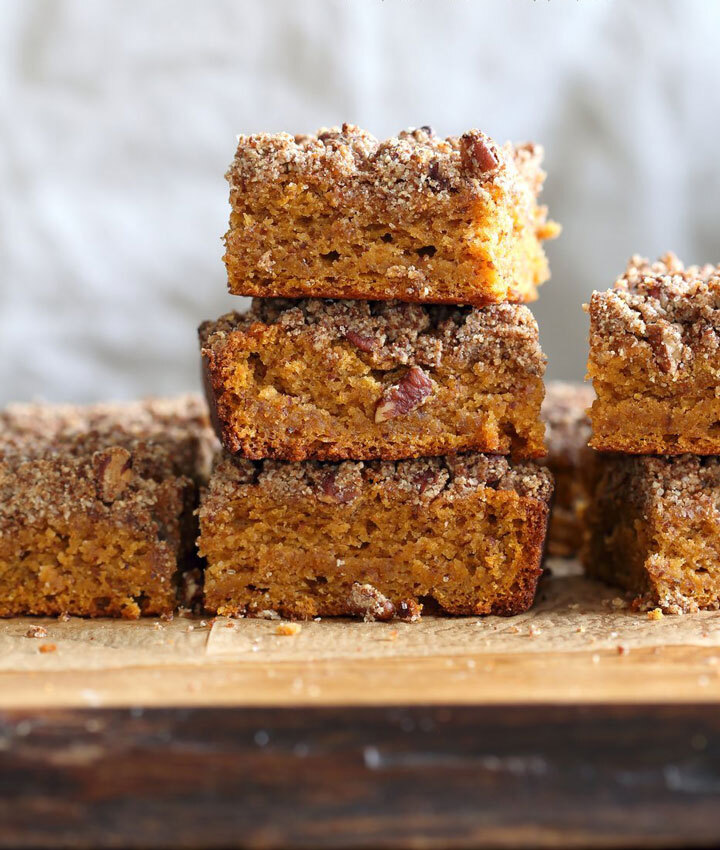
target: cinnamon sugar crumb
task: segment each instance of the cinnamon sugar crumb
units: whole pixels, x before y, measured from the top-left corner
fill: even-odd
[[[52,643],[45,644],[41,644],[38,648],[39,652],[44,653],[49,653],[56,652],[57,648],[56,644]]]

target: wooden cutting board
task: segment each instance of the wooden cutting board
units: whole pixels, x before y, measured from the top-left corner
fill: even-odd
[[[413,846],[693,846],[718,841],[720,825],[720,613],[653,619],[633,612],[617,593],[556,564],[554,576],[543,581],[535,609],[517,618],[427,618],[418,624],[327,621],[304,623],[295,635],[279,634],[276,620],[182,619],[140,622],[11,620],[0,626],[0,846],[276,847]]]

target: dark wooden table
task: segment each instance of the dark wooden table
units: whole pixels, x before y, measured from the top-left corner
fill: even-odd
[[[713,846],[720,835],[720,713],[715,705],[537,705],[365,707],[108,709],[6,711],[0,717],[0,847],[172,847],[181,848],[262,847],[622,847]]]

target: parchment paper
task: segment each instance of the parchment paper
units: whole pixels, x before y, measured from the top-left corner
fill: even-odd
[[[452,618],[426,617],[419,623],[370,623],[332,619],[302,623],[299,633],[289,636],[277,634],[278,621],[273,620],[175,617],[171,622],[149,619],[133,621],[71,619],[67,621],[21,618],[0,622],[0,671],[100,670],[127,667],[158,667],[182,664],[211,664],[235,660],[254,663],[356,657],[411,657],[559,651],[569,652],[676,645],[720,646],[720,611],[650,620],[644,613],[634,613],[617,591],[582,577],[577,566],[556,562],[551,564],[553,575],[542,580],[535,606],[528,613],[512,618],[487,617]],[[44,626],[47,636],[27,637],[34,626]],[[48,645],[56,647],[51,651],[40,651]]]

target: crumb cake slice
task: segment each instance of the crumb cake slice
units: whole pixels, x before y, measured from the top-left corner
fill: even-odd
[[[552,487],[551,473],[530,463],[513,466],[503,457],[478,454],[417,460],[326,463],[254,462],[222,454],[201,501],[199,551],[206,558],[205,605],[211,611],[224,615],[254,615],[271,610],[292,618],[345,615],[389,620],[393,616],[416,619],[427,602],[450,614],[517,614],[531,606],[539,577]]]
[[[540,462],[551,470],[556,484],[549,526],[547,551],[549,556],[567,558],[578,556],[583,540],[584,521],[583,516],[592,489],[594,454],[588,447],[590,428],[587,412],[594,398],[593,389],[587,385],[557,381],[547,383],[542,413],[546,426],[547,457]]]
[[[215,445],[205,405],[198,397],[84,406],[28,404],[12,405],[0,413],[0,616],[68,614],[135,618],[142,614],[170,614],[175,607],[179,570],[192,564],[196,531],[197,485],[206,478]]]
[[[720,268],[716,266],[686,267],[672,254],[667,254],[655,264],[634,256],[625,273],[610,291],[593,293],[589,306],[591,328],[588,373],[598,394],[591,411],[593,434],[590,445],[599,450],[635,454],[720,454],[720,344]]]
[[[589,538],[584,557],[588,573],[636,594],[637,607],[660,608],[667,613],[685,613],[720,608],[720,458],[695,456],[663,457],[606,455],[600,461],[602,472],[587,515]]]
[[[550,276],[541,240],[556,236],[560,227],[547,220],[546,209],[536,203],[545,175],[541,169],[542,149],[532,144],[501,147],[477,129],[456,138],[439,139],[429,127],[408,130],[382,142],[355,126],[347,124],[310,135],[267,134],[241,135],[227,177],[230,187],[231,220],[225,239],[229,290],[234,294],[267,297],[307,297],[373,299],[472,304],[535,299],[537,286]]]
[[[288,460],[395,459],[474,450],[528,458],[544,455],[543,426],[540,418],[545,360],[539,345],[537,324],[527,306],[504,304],[480,308],[432,306],[391,302],[255,299],[249,313],[231,313],[199,328],[208,399],[220,439],[229,451],[253,459],[273,458]]]

